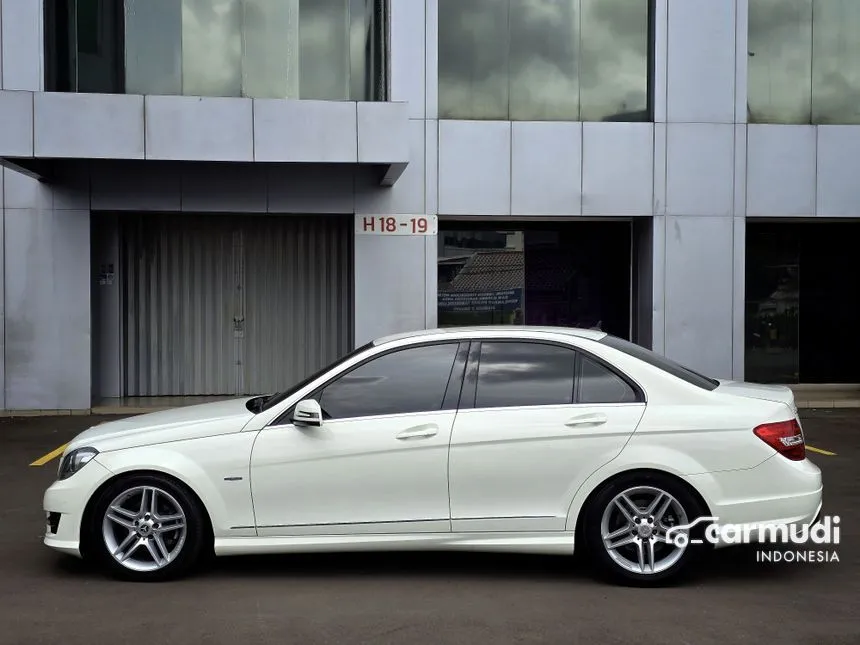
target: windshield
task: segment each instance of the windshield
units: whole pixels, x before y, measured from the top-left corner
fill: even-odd
[[[626,341],[607,334],[600,342],[645,362],[691,384],[710,391],[715,389],[721,384],[718,380],[704,376],[663,356],[634,343]]]
[[[267,410],[277,405],[327,372],[346,362],[355,356],[374,346],[372,343],[367,343],[342,357],[294,385],[288,389],[264,399],[262,406],[259,408],[259,412]]]

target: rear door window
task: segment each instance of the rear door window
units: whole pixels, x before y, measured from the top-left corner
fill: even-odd
[[[485,342],[481,344],[475,404],[475,408],[491,408],[571,404],[573,400],[574,375],[576,364],[576,354],[575,350],[553,345],[534,342]]]

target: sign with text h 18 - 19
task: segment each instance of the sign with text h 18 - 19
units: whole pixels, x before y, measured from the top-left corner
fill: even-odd
[[[438,217],[434,215],[355,215],[355,235],[403,235],[419,236],[436,235],[438,231]]]

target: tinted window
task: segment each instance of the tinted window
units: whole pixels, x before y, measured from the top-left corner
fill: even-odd
[[[458,348],[458,343],[450,343],[406,349],[394,352],[372,360],[342,376],[322,391],[319,401],[326,417],[336,419],[440,410]]]
[[[533,343],[483,342],[481,347],[476,400],[476,408],[568,404],[572,402],[576,353],[572,350],[552,345]]]
[[[578,384],[578,403],[587,404],[632,403],[637,401],[636,391],[622,378],[604,366],[589,358],[582,356],[581,360]]]
[[[298,383],[288,389],[273,395],[269,398],[265,399],[261,407],[261,411],[267,410],[279,404],[326,373],[335,369],[339,366],[373,347],[373,343],[367,343],[335,361],[318,371],[310,375]]]
[[[687,382],[707,390],[715,390],[719,385],[719,381],[704,376],[665,357],[643,347],[607,334],[600,342],[645,362]]]

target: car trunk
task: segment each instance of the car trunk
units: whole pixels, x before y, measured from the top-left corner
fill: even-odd
[[[788,386],[782,385],[771,385],[724,380],[720,380],[720,384],[715,391],[718,393],[783,403],[789,406],[793,413],[797,414],[797,409],[793,391]]]

